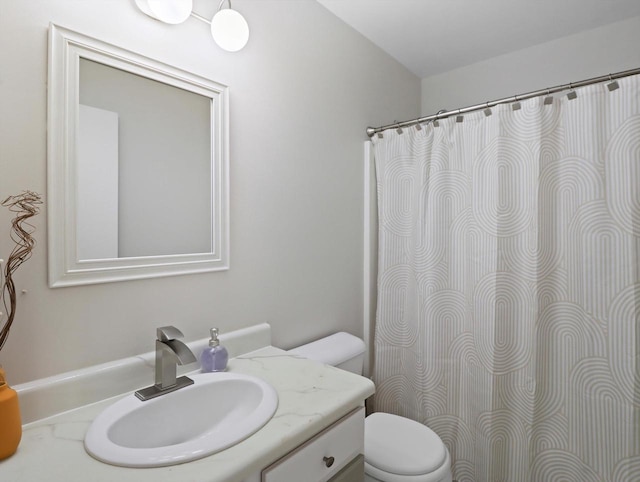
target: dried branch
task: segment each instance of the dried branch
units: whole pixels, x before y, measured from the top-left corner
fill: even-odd
[[[38,205],[42,204],[41,197],[37,192],[25,191],[21,194],[7,197],[1,204],[16,214],[12,221],[12,229],[11,238],[16,245],[8,257],[4,272],[4,282],[0,296],[8,319],[1,325],[0,334],[0,351],[4,345],[8,337],[11,326],[14,320],[16,309],[16,293],[13,275],[18,268],[31,257],[35,244],[35,239],[30,235],[35,231],[35,227],[26,221],[40,212]]]

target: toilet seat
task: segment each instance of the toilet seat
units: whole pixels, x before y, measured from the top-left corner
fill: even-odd
[[[429,474],[418,475],[414,476],[409,476],[393,474],[382,471],[372,466],[365,462],[365,482],[452,482],[451,462],[449,454],[447,450],[445,461],[442,466],[435,471]]]
[[[440,475],[445,476],[449,471],[449,454],[439,436],[426,426],[412,420],[391,414],[377,412],[365,418],[365,471],[380,480],[391,481],[422,482],[444,480]]]

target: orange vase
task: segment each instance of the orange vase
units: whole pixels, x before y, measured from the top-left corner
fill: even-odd
[[[0,460],[6,459],[15,453],[20,442],[22,433],[21,419],[18,398],[16,391],[10,388],[6,382],[4,371],[0,365]]]

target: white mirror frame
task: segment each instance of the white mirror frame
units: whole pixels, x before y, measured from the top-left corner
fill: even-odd
[[[49,287],[61,287],[224,270],[229,269],[228,87],[210,80],[58,26],[50,24],[49,34],[47,183]],[[76,232],[76,134],[78,125],[79,97],[79,58],[84,58],[205,96],[211,99],[212,178],[211,189],[212,214],[211,253],[84,260],[78,260]]]

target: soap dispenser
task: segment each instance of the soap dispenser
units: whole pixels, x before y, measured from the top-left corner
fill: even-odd
[[[204,349],[201,355],[201,362],[202,372],[220,372],[226,370],[228,359],[228,352],[226,348],[220,345],[218,337],[218,328],[211,328],[210,331],[211,337],[209,341],[209,347]]]

